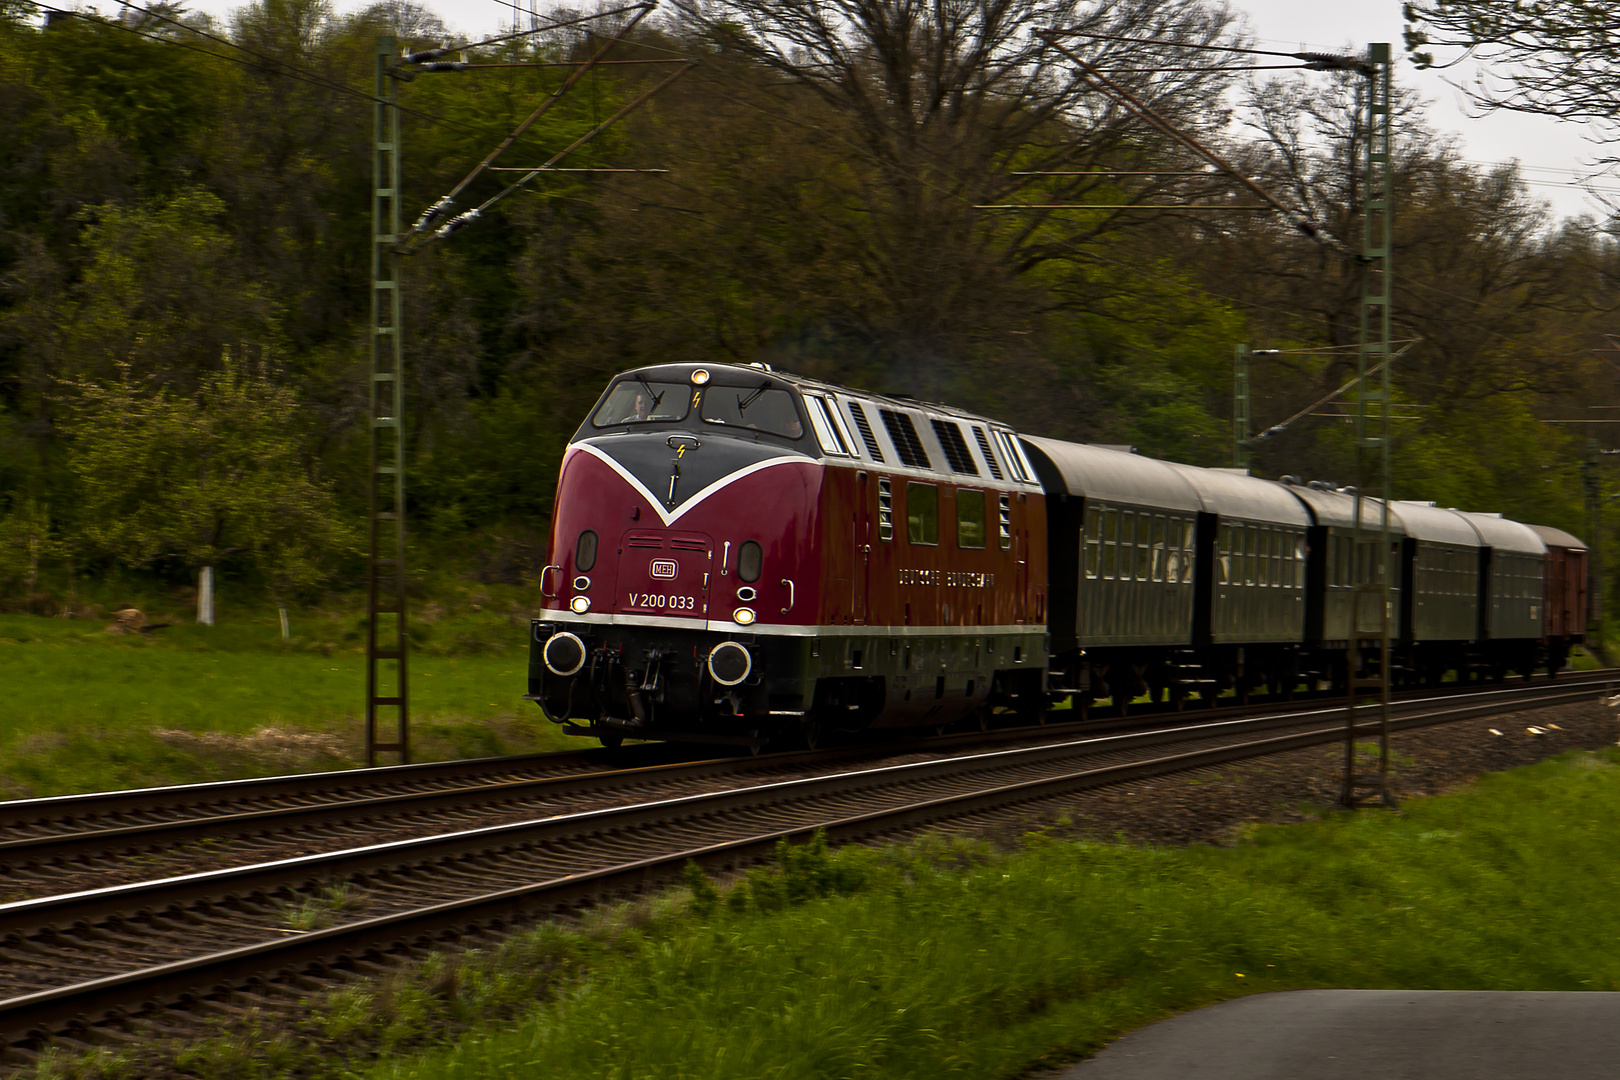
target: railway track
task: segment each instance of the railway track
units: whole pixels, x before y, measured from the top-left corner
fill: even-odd
[[[698,758],[690,748],[656,743],[613,752],[593,750],[276,777],[0,803],[0,868],[13,885],[0,899],[13,900],[62,888],[78,888],[97,875],[174,872],[202,862],[214,867],[256,861],[293,851],[337,850],[418,833],[452,830],[700,792],[718,784],[744,785],[812,775],[817,771],[922,754],[959,753],[1028,740],[1043,741],[1186,722],[1189,714],[1145,711],[1130,716],[939,736],[926,741],[862,742],[815,751],[750,757]],[[1207,711],[1207,718],[1248,717],[1268,711],[1299,712],[1299,702],[1272,702]],[[1402,695],[1396,702],[1432,700],[1431,692]]]
[[[496,935],[545,915],[628,895],[672,880],[689,859],[723,872],[769,857],[778,841],[805,838],[819,827],[838,843],[870,841],[933,826],[964,827],[1079,790],[1334,742],[1344,736],[1343,708],[1238,719],[1204,720],[1151,730],[1050,739],[1039,744],[758,782],[564,814],[0,905],[0,1044],[37,1043],[67,1033],[110,1036],[179,1001],[296,995],[311,971],[381,962],[428,946]],[[1613,672],[1555,683],[1468,692],[1395,705],[1393,724],[1408,728],[1591,699],[1620,682]],[[659,768],[714,767],[700,762]]]

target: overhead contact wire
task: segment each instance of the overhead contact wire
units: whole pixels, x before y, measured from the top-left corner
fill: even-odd
[[[1217,154],[1177,128],[1129,91],[1108,78],[1093,65],[1057,40],[1063,31],[1037,30],[1036,34],[1049,45],[1078,65],[1089,80],[1094,82],[1145,120],[1151,126],[1203,157],[1275,209],[1299,231],[1311,239],[1340,255],[1353,260],[1361,258],[1355,252],[1298,209],[1290,207]]]
[[[689,60],[686,65],[631,101],[545,162],[475,208],[459,216],[437,230],[437,238],[444,239],[479,217],[492,206],[521,189],[542,173],[551,170],[555,164],[589,142],[619,120],[637,109],[667,86],[683,76],[697,64],[697,60]]]
[[[644,3],[617,11],[636,10],[637,14],[631,19],[581,67],[575,69],[553,93],[513,129],[511,133],[442,198],[427,208],[401,239],[402,248],[428,229],[432,223],[449,212],[458,196],[479,177],[536,122],[540,119],[632,30],[653,10],[655,3]],[[483,206],[456,217],[439,230],[438,235],[442,238],[476,219]]]

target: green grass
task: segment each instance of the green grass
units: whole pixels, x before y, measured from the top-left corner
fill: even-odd
[[[1565,757],[1483,780],[1466,792],[1407,804],[1403,817],[1373,810],[1303,825],[1253,828],[1232,848],[1151,849],[1065,837],[1058,828],[1030,831],[1014,853],[969,840],[934,837],[900,847],[828,851],[814,844],[785,851],[778,866],[719,885],[689,867],[688,888],[519,934],[493,950],[436,956],[316,1001],[296,1026],[241,1028],[171,1046],[65,1057],[39,1070],[42,1077],[133,1077],[174,1070],[201,1077],[364,1076],[376,1080],[534,1076],[570,1078],[1005,1078],[1091,1052],[1126,1030],[1166,1015],[1252,992],[1307,987],[1575,990],[1620,990],[1620,861],[1614,858],[1613,822],[1620,820],[1620,750]],[[324,911],[290,913],[315,925]]]
[[[0,710],[0,797],[22,797],[352,765],[360,756],[366,662],[354,640],[281,643],[275,624],[235,623],[210,628],[178,624],[147,637],[107,635],[104,622],[0,614],[0,683],[6,695]],[[503,655],[446,655],[425,651],[413,656],[411,671],[412,721],[421,760],[554,748],[570,744],[521,695],[526,691],[525,627],[505,628],[505,618],[483,630],[493,640],[512,639]]]
[[[1471,793],[1410,804],[1404,818],[1371,811],[1303,826],[1257,829],[1237,848],[1146,849],[1030,836],[1024,853],[1004,858],[962,847],[846,852],[773,878],[762,874],[683,923],[626,933],[622,952],[513,1025],[493,1027],[416,1061],[386,1061],[368,1075],[379,1078],[545,1076],[554,1078],[1007,1077],[1038,1062],[1089,1052],[1125,1029],[1171,1012],[1254,991],[1313,986],[1459,989],[1620,990],[1620,912],[1611,900],[1620,883],[1612,826],[1620,817],[1620,754],[1580,755],[1485,780]]]

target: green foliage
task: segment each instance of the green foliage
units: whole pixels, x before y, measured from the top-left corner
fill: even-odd
[[[339,519],[329,486],[310,475],[299,440],[299,406],[295,393],[273,380],[265,367],[234,360],[227,353],[218,372],[205,376],[195,397],[181,397],[136,381],[126,364],[119,364],[119,379],[109,384],[81,383],[76,386],[70,463],[80,497],[77,539],[90,552],[108,555],[128,566],[140,566],[171,558],[190,568],[214,565],[233,556],[256,567],[281,595],[319,584],[329,572],[327,560],[352,546],[352,532]]]

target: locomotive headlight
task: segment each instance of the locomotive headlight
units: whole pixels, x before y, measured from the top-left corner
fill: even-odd
[[[710,380],[710,373],[705,369],[697,369],[692,372],[690,378],[691,383],[696,386],[703,386]]]
[[[585,613],[590,609],[591,603],[588,597],[581,595],[571,599],[569,603],[570,608],[573,612],[581,614]]]
[[[733,612],[733,620],[740,625],[749,625],[755,622],[756,618],[756,613],[751,608],[745,607],[740,607]]]

